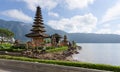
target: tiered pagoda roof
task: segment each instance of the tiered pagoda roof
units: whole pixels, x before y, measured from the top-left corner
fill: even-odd
[[[33,38],[34,37],[44,37],[42,38],[48,37],[48,35],[44,33],[47,31],[43,28],[45,28],[44,25],[42,16],[41,11],[41,9],[38,5],[37,9],[34,21],[33,23],[35,23],[31,26],[34,28],[31,29],[31,33],[24,35],[27,37]]]

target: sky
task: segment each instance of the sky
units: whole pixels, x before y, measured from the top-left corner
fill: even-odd
[[[29,24],[33,23],[33,20],[35,15],[36,7],[39,6],[40,6],[42,10],[42,14],[44,22],[44,24],[48,25],[53,28],[58,30],[62,30],[69,33],[89,33],[106,34],[120,34],[120,0],[0,0],[0,19],[2,19],[10,21],[19,21],[24,22]]]

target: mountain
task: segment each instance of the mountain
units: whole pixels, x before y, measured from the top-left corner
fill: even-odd
[[[86,33],[72,33],[68,34],[68,36],[71,41],[73,40],[77,42],[78,43],[120,43],[120,35],[112,34],[100,34]]]
[[[7,21],[0,19],[0,28],[5,28],[11,30],[13,33],[14,31],[15,37],[15,39],[21,39],[19,40],[24,41],[29,40],[26,36],[25,38],[25,34],[29,33],[31,28],[32,28],[32,24],[28,24],[23,22],[13,21]],[[47,32],[46,33],[50,35],[56,33],[58,33],[62,35],[67,34],[66,32],[59,30],[55,30],[50,27],[46,25],[45,24],[45,28]]]
[[[74,40],[75,41],[79,43],[120,43],[120,35],[110,34],[100,34],[86,33],[67,33],[63,31],[59,30],[52,29],[50,26],[46,25],[45,26],[47,32],[46,33],[50,35],[56,33],[57,33],[63,36],[64,35],[66,34],[67,35],[69,40],[72,41]],[[15,39],[18,39],[22,41],[26,41],[29,39],[24,36],[24,35],[30,32],[30,30],[32,26],[32,24],[28,24],[23,22],[13,21],[9,21],[1,20],[0,18],[0,28],[6,28],[10,30],[15,33]]]
[[[27,40],[28,39],[24,36],[28,31],[29,33],[30,26],[29,25],[22,22],[12,21],[10,21],[0,20],[0,28],[5,28],[10,30],[15,33],[15,39]]]

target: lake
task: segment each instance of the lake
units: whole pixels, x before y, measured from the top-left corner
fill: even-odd
[[[81,48],[83,49],[79,50],[79,54],[72,55],[74,56],[72,57],[76,60],[84,62],[96,63],[101,64],[107,64],[120,66],[120,43],[78,43],[76,44],[83,47]]]

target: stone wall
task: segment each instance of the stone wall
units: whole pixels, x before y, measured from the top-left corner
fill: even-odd
[[[28,62],[20,61],[12,60],[8,60],[0,59],[0,69],[1,67],[4,68],[16,70],[18,70],[18,72],[20,71],[23,72],[109,72],[107,71],[103,71],[92,69],[82,68],[74,67],[64,66],[49,64],[36,63]]]

